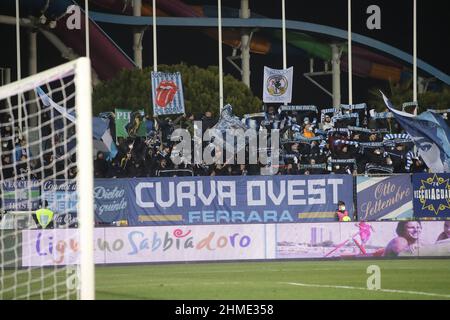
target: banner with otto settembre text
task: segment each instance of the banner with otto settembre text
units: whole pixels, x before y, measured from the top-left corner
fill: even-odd
[[[357,208],[358,220],[363,221],[396,220],[410,219],[413,218],[412,188],[410,175],[403,175],[384,177],[364,177],[366,176],[357,177]]]

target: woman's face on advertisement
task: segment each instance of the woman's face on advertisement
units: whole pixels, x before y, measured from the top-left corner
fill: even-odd
[[[450,221],[446,221],[444,225],[444,231],[447,235],[448,236],[450,237]]]
[[[406,223],[405,230],[406,236],[411,239],[418,240],[422,229],[421,225],[417,222],[413,221]]]

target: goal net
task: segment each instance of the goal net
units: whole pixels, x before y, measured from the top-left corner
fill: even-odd
[[[91,98],[91,72],[89,59],[81,58],[19,81],[0,87],[0,142],[1,146],[0,189],[0,299],[94,299],[93,218],[92,121]]]

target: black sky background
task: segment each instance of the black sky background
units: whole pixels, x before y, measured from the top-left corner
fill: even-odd
[[[412,0],[352,0],[353,32],[367,36],[386,43],[406,52],[412,53],[412,11]],[[418,52],[419,58],[450,75],[450,6],[448,0],[418,0]],[[218,65],[218,43],[204,34],[197,28],[158,27],[158,64],[173,64],[182,62],[203,67]],[[343,29],[347,29],[347,0],[286,0],[286,19],[316,23]],[[288,45],[288,66],[294,66],[294,92],[292,104],[314,104],[320,107],[327,107],[331,105],[332,99],[302,76],[309,69],[309,61],[307,57],[290,54]],[[253,93],[260,97],[262,93],[262,75],[264,65],[279,69],[282,65],[282,54],[263,55],[251,54],[251,85]],[[13,67],[12,75],[15,75],[15,28],[1,25],[0,29],[4,45],[1,51],[0,67]],[[38,70],[40,71],[64,62],[60,55],[40,34],[38,40]],[[131,57],[133,56],[131,27],[101,24],[109,36]],[[270,18],[281,19],[281,0],[250,0],[250,11]],[[368,89],[374,87],[387,90],[388,82],[354,77],[354,102],[368,102]],[[367,15],[366,8],[373,4],[380,6],[382,18],[382,30],[368,30],[366,26]],[[144,50],[144,66],[150,66],[153,60],[152,51],[152,34],[151,29],[146,32],[143,40]],[[22,58],[23,77],[27,75],[26,34],[22,31],[22,47],[24,51]],[[342,82],[342,103],[348,102],[347,73],[341,72]],[[186,4],[203,5],[217,5],[217,0],[184,0]],[[240,74],[224,59],[224,72],[240,79]],[[240,0],[222,0],[222,6],[240,8]],[[331,77],[322,77],[319,81],[331,91]],[[232,49],[223,45],[224,57],[231,55]],[[316,63],[318,71],[322,68],[322,64],[318,59]],[[95,6],[91,6],[90,10],[96,10]],[[280,41],[272,38],[271,42]]]

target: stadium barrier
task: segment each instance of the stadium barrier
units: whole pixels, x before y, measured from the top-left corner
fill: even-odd
[[[118,179],[96,179],[94,192],[95,204],[95,214],[98,225],[118,225],[118,220],[130,226],[239,224],[328,222],[337,221],[335,213],[338,201],[344,201],[351,218],[358,221],[438,220],[450,220],[450,174],[441,174],[406,174],[382,176],[320,175],[285,176],[239,176],[209,177],[173,177]],[[17,211],[35,211],[42,196],[48,202],[49,206],[55,213],[56,225],[62,228],[76,225],[76,185],[62,180],[48,180],[39,188],[32,183],[3,181],[1,185],[4,196],[3,209],[10,212]],[[20,201],[9,200],[8,194],[21,194]]]
[[[101,264],[214,261],[230,261],[249,260],[350,258],[354,259],[380,257],[392,258],[403,257],[450,257],[450,239],[443,221],[403,221],[397,222],[322,223],[266,224],[171,226],[125,227],[96,228],[94,237],[95,263]],[[23,267],[33,266],[62,265],[75,263],[79,257],[76,229],[47,229],[43,230],[22,230],[22,244],[17,252]]]

